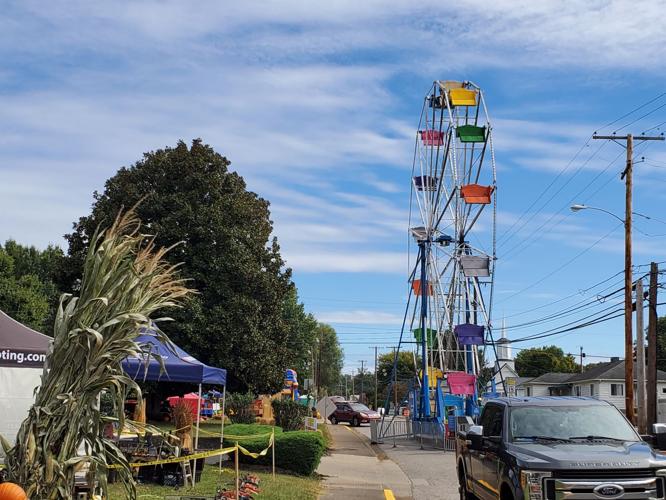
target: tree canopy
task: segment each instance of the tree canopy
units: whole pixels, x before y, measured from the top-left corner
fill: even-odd
[[[43,333],[51,334],[51,328],[59,295],[58,289],[63,253],[59,248],[51,246],[42,251],[30,246],[21,245],[12,240],[7,240],[4,245],[0,245],[0,309],[16,320],[34,329]]]
[[[339,383],[343,365],[343,351],[338,340],[336,331],[329,325],[320,323],[316,329],[316,338],[313,351],[314,361],[314,374],[316,386],[321,389],[326,389],[328,394],[336,394],[339,388]]]
[[[231,390],[248,389],[259,392],[273,391],[281,386],[284,368],[305,367],[308,346],[315,333],[314,320],[305,313],[298,300],[290,269],[285,268],[277,240],[273,236],[268,202],[247,189],[243,177],[229,170],[230,162],[200,140],[194,140],[190,147],[182,141],[176,145],[144,154],[143,158],[130,167],[123,167],[107,181],[103,193],[95,192],[91,214],[80,218],[74,225],[74,232],[65,236],[69,244],[69,267],[72,271],[67,278],[67,286],[76,289],[84,256],[92,236],[100,223],[109,224],[122,207],[132,207],[138,203],[137,212],[144,224],[144,230],[154,236],[157,245],[167,247],[178,245],[166,256],[173,264],[182,263],[182,274],[193,280],[188,284],[199,292],[182,309],[171,312],[175,322],[163,324],[164,330],[173,340],[202,361],[228,369]]]
[[[393,352],[383,354],[378,357],[377,375],[378,404],[381,406],[385,404],[389,387],[391,388],[390,402],[398,398],[398,403],[407,397],[407,392],[416,375],[415,361],[413,353],[409,351],[399,351],[397,358],[396,383],[395,387],[392,386],[393,380],[393,370],[395,355]],[[416,366],[420,368],[420,358],[416,357]]]
[[[576,373],[579,369],[574,357],[569,354],[565,354],[562,349],[553,345],[545,347],[525,349],[520,351],[516,357],[515,362],[516,370],[521,377],[536,377],[549,372]]]

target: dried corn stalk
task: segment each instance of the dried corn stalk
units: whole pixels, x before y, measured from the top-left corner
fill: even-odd
[[[175,433],[180,440],[180,447],[186,449],[193,450],[192,441],[192,426],[193,422],[192,411],[192,407],[182,400],[181,400],[173,407],[174,423],[176,429]]]
[[[136,498],[135,487],[126,459],[112,441],[104,438],[102,430],[109,417],[100,416],[99,399],[100,391],[107,391],[115,397],[116,408],[122,408],[126,393],[132,389],[141,394],[137,384],[123,373],[121,363],[127,356],[140,354],[141,348],[135,341],[141,327],[150,326],[150,316],[160,309],[177,305],[190,291],[176,275],[176,268],[163,259],[168,249],[156,249],[152,240],[139,232],[140,222],[133,210],[118,216],[111,228],[93,234],[85,263],[79,298],[63,294],[54,326],[54,340],[34,405],[22,425],[13,449],[4,441],[11,480],[22,485],[32,500],[71,499],[75,472],[88,465],[91,473],[101,484],[106,498],[108,464],[121,464],[119,475],[129,498]],[[123,416],[121,411],[118,416],[122,428]]]

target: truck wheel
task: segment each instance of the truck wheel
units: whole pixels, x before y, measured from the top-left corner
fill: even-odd
[[[332,425],[337,425],[338,423],[338,421],[334,415],[332,415],[329,419]]]
[[[467,490],[467,485],[466,476],[463,470],[461,468],[459,471],[459,488],[460,500],[477,500],[475,496]]]
[[[359,417],[353,417],[351,424],[355,427],[359,427],[360,426],[360,422],[358,418]]]

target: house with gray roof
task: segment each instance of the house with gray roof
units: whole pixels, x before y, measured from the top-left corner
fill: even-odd
[[[625,410],[625,366],[624,361],[617,358],[612,358],[611,362],[600,364],[584,372],[575,374],[567,373],[547,373],[535,378],[530,379],[517,385],[517,394],[528,396],[564,396],[568,395],[592,397],[607,401],[623,411]],[[659,370],[657,376],[657,388],[660,413],[662,406],[666,407],[666,372]],[[666,419],[666,411],[664,415]]]

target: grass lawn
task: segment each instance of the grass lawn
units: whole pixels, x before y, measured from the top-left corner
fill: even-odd
[[[322,423],[317,425],[319,430],[322,434],[326,445],[326,449],[329,450],[331,449],[333,442],[330,430],[327,424],[326,423]]]
[[[255,496],[259,499],[290,500],[312,500],[316,499],[320,490],[320,480],[314,477],[304,477],[277,473],[274,480],[270,471],[266,472],[267,468],[250,468],[246,466],[241,466],[241,477],[244,472],[250,472],[259,476],[261,493]],[[206,465],[201,480],[193,489],[187,488],[178,489],[151,484],[137,485],[137,500],[161,499],[167,495],[214,495],[220,482],[225,489],[233,490],[235,486],[235,478],[233,469],[224,468],[219,482],[218,469],[216,465]],[[109,488],[109,500],[125,500],[126,497],[120,484],[111,484]]]

